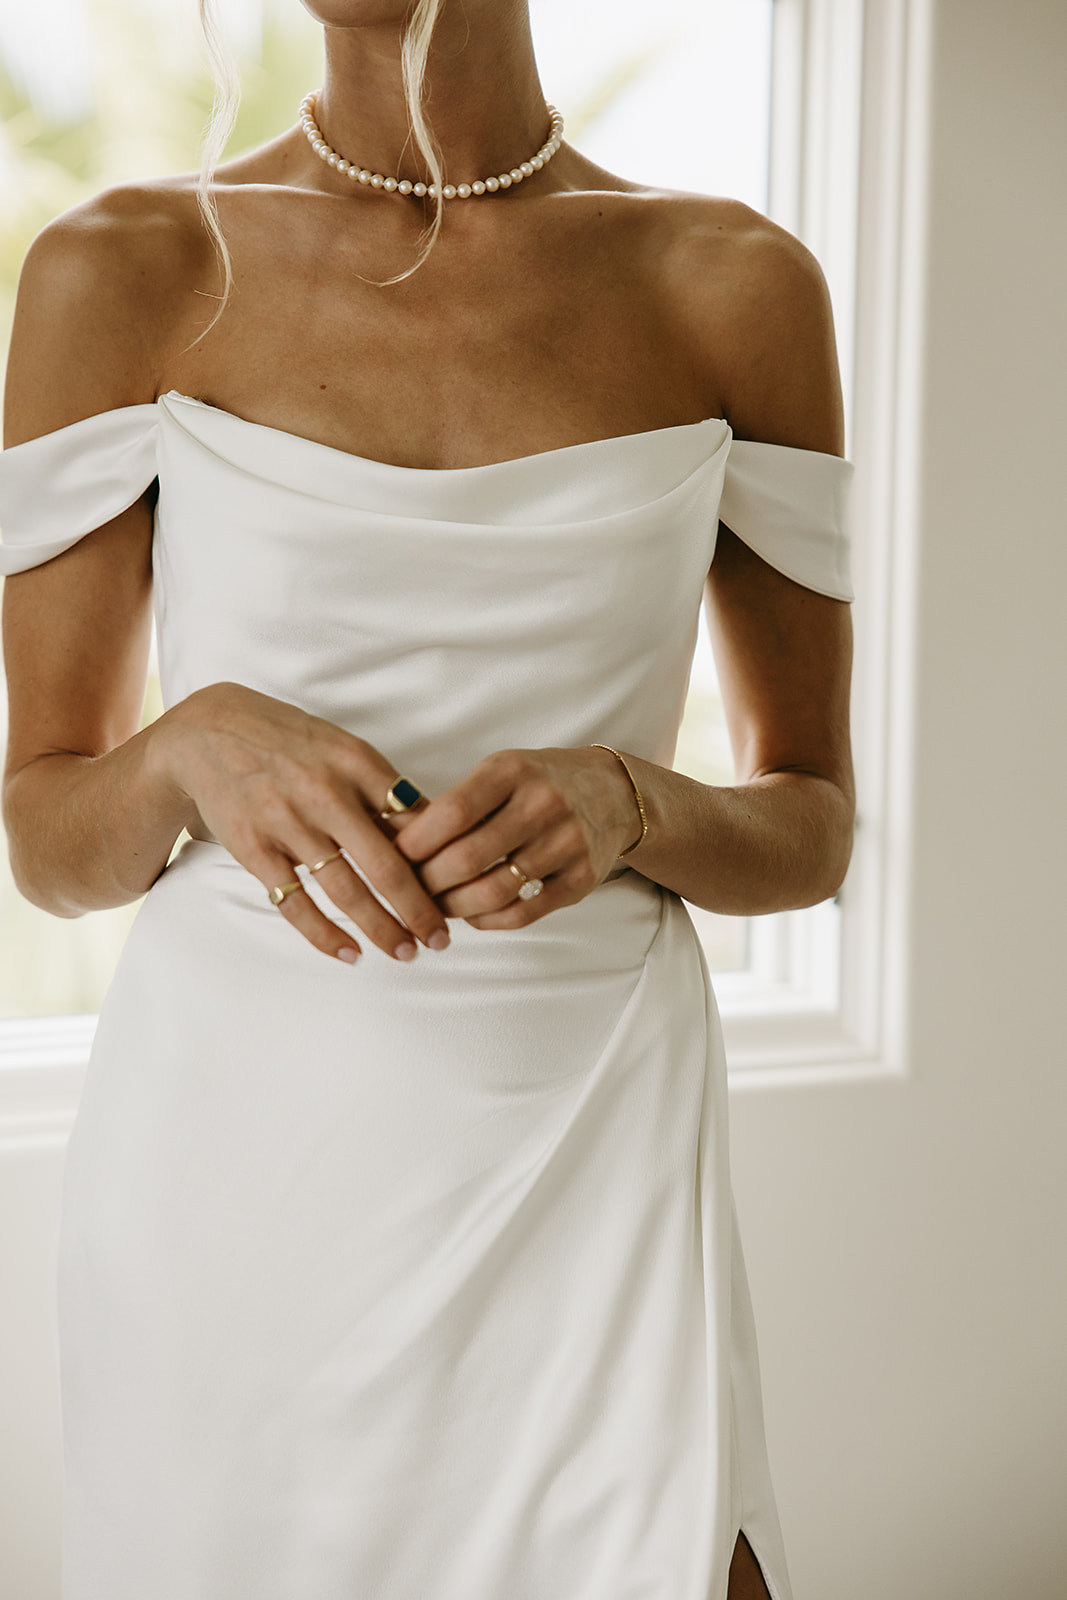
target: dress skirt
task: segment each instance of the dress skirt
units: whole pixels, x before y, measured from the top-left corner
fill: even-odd
[[[316,953],[273,911],[258,884],[217,844],[187,842],[141,907],[103,1012],[67,1163],[59,1266],[64,1434],[67,1449],[64,1600],[721,1600],[725,1554],[741,1524],[773,1572],[783,1572],[765,1464],[752,1327],[728,1196],[722,1043],[700,944],[680,900],[626,869],[581,902],[519,931],[484,932],[454,922],[452,947],[400,965],[370,947],[353,969]]]

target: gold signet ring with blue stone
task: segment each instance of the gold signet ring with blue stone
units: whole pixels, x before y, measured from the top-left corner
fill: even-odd
[[[507,865],[512,873],[520,882],[518,897],[523,900],[529,900],[536,897],[542,892],[544,885],[542,880],[538,878],[529,878],[516,863],[509,861]]]
[[[422,798],[421,792],[411,781],[404,777],[398,777],[389,790],[385,799],[385,808],[380,814],[383,819],[388,819],[395,815],[408,811]]]

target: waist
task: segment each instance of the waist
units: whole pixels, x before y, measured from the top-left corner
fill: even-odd
[[[461,919],[449,919],[452,946],[442,953],[421,951],[413,967],[449,973],[459,982],[467,977],[578,973],[591,974],[639,969],[659,927],[666,899],[677,899],[623,862],[616,862],[606,879],[578,903],[554,909],[521,929],[477,930]],[[188,838],[151,889],[144,911],[153,921],[160,916],[193,937],[200,923],[227,923],[233,937],[242,937],[283,958],[310,955],[316,963],[329,959],[312,949],[269,902],[266,888],[218,842]],[[330,900],[324,889],[302,866],[298,874],[317,907],[343,930],[351,932],[365,954],[360,966],[406,969],[373,947],[358,926]]]

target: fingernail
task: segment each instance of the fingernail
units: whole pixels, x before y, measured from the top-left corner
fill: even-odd
[[[417,955],[417,948],[415,944],[410,942],[405,942],[396,947],[394,954],[397,960],[404,961],[410,961]]]
[[[427,940],[428,947],[436,951],[441,951],[448,947],[450,943],[450,937],[447,931],[443,929],[438,929],[433,932]]]
[[[349,964],[354,964],[359,958],[359,951],[351,947],[344,947],[337,952],[338,959]]]

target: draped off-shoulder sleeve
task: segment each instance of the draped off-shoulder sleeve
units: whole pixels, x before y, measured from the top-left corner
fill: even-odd
[[[133,504],[156,478],[157,405],[145,404],[106,411],[0,452],[0,575],[16,574],[52,559]]]
[[[838,600],[853,599],[849,564],[851,463],[835,455],[761,442],[731,440],[718,518],[772,567],[803,586]]]

